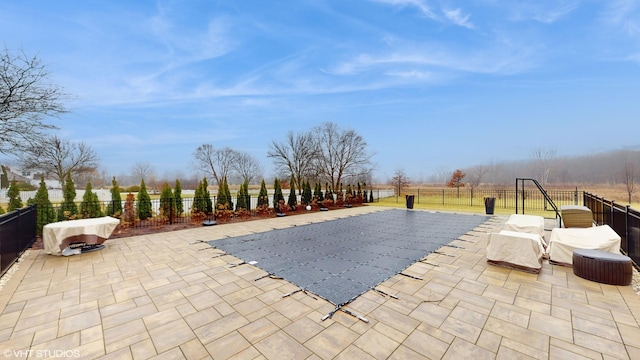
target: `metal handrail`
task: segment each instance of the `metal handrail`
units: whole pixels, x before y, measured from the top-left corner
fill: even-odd
[[[530,181],[534,183],[538,189],[543,195],[545,199],[552,207],[556,215],[556,219],[558,219],[560,224],[562,224],[562,220],[561,215],[557,207],[546,191],[536,179],[530,178],[516,178],[516,199],[515,197],[516,204],[515,209],[516,207],[516,215],[518,212],[518,194],[519,188],[518,184],[520,180],[522,190],[522,214],[524,214],[525,202],[524,181]]]

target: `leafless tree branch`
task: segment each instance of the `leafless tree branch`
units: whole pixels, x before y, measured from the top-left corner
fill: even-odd
[[[369,173],[371,169],[371,159],[373,154],[368,152],[367,144],[363,137],[351,129],[345,130],[339,128],[335,123],[330,122],[326,122],[315,128],[314,132],[314,136],[316,140],[316,167],[320,176],[330,182],[334,190],[338,187],[345,178],[354,178]]]
[[[64,186],[64,181],[67,173],[71,173],[72,177],[79,174],[94,172],[98,166],[98,157],[94,150],[87,144],[83,142],[76,143],[62,139],[54,135],[43,138],[41,142],[27,151],[20,154],[20,159],[24,167],[30,169],[41,170],[48,174],[53,174],[58,181]]]
[[[56,128],[54,126],[45,122],[43,118],[51,116],[59,116],[67,111],[61,102],[68,97],[61,88],[49,83],[49,73],[46,68],[37,57],[29,57],[21,50],[14,57],[5,46],[4,51],[0,53],[0,153],[17,155],[42,141],[47,130]]]
[[[315,175],[314,167],[316,155],[316,145],[312,133],[308,132],[294,134],[291,130],[287,135],[286,140],[282,142],[273,141],[269,146],[268,157],[273,159],[276,171],[293,175],[296,182],[295,186],[301,193],[304,180]]]
[[[261,164],[256,159],[246,152],[236,151],[236,156],[235,160],[232,164],[232,169],[240,178],[241,182],[252,183],[252,181],[260,179],[262,177],[263,169]]]
[[[194,167],[199,170],[208,175],[211,175],[216,182],[218,186],[221,186],[224,178],[230,176],[232,168],[237,156],[237,152],[231,148],[227,147],[220,149],[216,149],[210,144],[203,144],[194,151]]]

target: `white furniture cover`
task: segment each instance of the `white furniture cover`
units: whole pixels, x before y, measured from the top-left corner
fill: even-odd
[[[498,233],[490,233],[488,238],[487,249],[487,260],[498,265],[515,265],[516,268],[520,268],[534,272],[539,272],[544,251],[542,238],[537,234],[533,234],[503,230]]]
[[[573,253],[573,249],[590,249],[604,251],[614,253],[620,253],[620,247],[621,237],[608,225],[585,228],[553,228],[549,243],[549,261],[572,265]]]
[[[121,220],[106,216],[108,217],[64,221],[47,224],[43,228],[43,244],[45,253],[58,256],[62,255],[62,251],[72,242],[80,236],[88,244],[101,243],[111,235]]]
[[[541,216],[532,215],[516,214],[512,214],[507,221],[504,226],[504,230],[534,234],[536,234],[543,238],[544,238],[544,218]]]

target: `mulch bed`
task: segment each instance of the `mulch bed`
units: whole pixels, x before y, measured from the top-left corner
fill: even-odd
[[[151,234],[202,227],[202,220],[190,222],[150,226],[128,227],[123,227],[119,225],[108,239],[113,239]],[[232,217],[226,220],[217,219],[217,224],[221,225],[226,224],[258,220],[277,217],[275,213],[273,213],[263,216],[263,215],[243,217]],[[321,211],[318,209],[314,209],[307,211],[301,206],[295,211],[291,211],[287,213],[287,216],[292,216]],[[30,249],[43,249],[43,243],[42,239],[39,235]],[[344,208],[337,207],[331,209],[331,211],[340,210]],[[352,206],[363,206],[360,204],[355,204]]]

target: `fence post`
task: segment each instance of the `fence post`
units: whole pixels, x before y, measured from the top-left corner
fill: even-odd
[[[175,200],[173,197],[169,199],[170,201],[170,210],[169,223],[172,224],[173,224],[173,219],[175,215],[175,213],[174,215],[176,205]]]
[[[613,200],[611,201],[610,212],[610,223],[613,229],[614,222],[615,210],[614,205],[615,207],[615,200]]]
[[[629,241],[629,237],[630,233],[629,228],[629,213],[630,205],[626,205],[625,208],[625,248],[624,248],[627,253],[629,253],[629,247],[628,249]]]
[[[507,207],[507,191],[508,190],[504,189],[500,191],[504,192],[503,193],[503,197],[504,209],[508,208]]]

